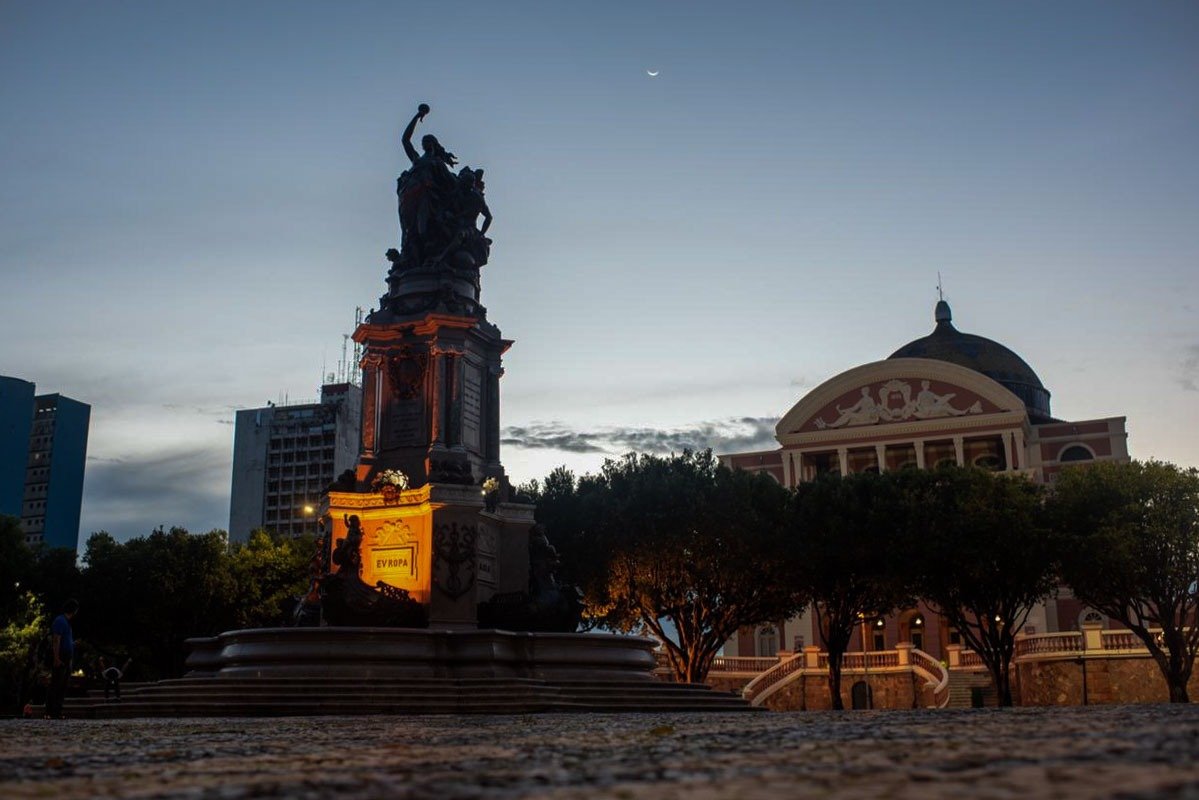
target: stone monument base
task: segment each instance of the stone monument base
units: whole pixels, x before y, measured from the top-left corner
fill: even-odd
[[[192,649],[186,663],[188,677],[351,677],[366,680],[377,677],[475,678],[482,677],[532,678],[545,680],[568,679],[653,680],[655,640],[643,637],[597,634],[527,633],[492,630],[321,627],[252,629],[226,632],[215,637],[191,639],[187,642]]]
[[[239,630],[191,641],[186,677],[127,689],[118,704],[96,698],[70,699],[65,710],[70,717],[205,717],[394,714],[521,714],[545,712],[604,712],[755,711],[743,698],[702,685],[664,682],[653,677],[655,642],[648,638],[598,634],[518,633],[496,630],[476,630],[322,627]]]

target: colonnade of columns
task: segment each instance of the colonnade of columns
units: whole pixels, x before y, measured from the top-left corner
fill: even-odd
[[[786,451],[785,466],[788,477],[795,476],[794,482],[810,481],[820,472],[836,470],[843,475],[866,471],[883,471],[914,466],[921,469],[933,467],[950,459],[959,466],[980,464],[1006,471],[1020,469],[1024,460],[1025,439],[1023,430],[1017,429],[969,436],[923,437],[905,441],[829,447],[815,447]]]

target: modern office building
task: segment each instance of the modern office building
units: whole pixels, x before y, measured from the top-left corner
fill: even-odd
[[[319,401],[294,404],[269,404],[265,407],[237,411],[235,422],[229,535],[232,542],[245,542],[253,530],[261,528],[292,536],[316,532],[315,509],[323,491],[342,471],[353,468],[357,460],[360,431],[361,389],[351,382],[324,384]]]
[[[1023,475],[1037,483],[1052,484],[1063,467],[1084,462],[1129,460],[1124,416],[1068,421],[1051,416],[1050,394],[1029,364],[1011,349],[990,339],[957,330],[948,304],[942,299],[935,307],[935,330],[905,345],[883,360],[856,366],[833,377],[804,395],[776,425],[777,449],[723,455],[720,460],[730,467],[767,472],[789,489],[826,473],[843,475],[955,464]],[[871,620],[867,649],[884,649],[904,641],[943,659],[946,645],[957,643],[958,634],[922,602],[893,616]],[[725,655],[772,655],[778,650],[820,643],[812,613],[794,619],[741,632],[725,647]],[[1065,591],[1035,608],[1026,625],[1028,633],[1078,630],[1083,621],[1108,622]],[[857,635],[852,650],[863,646]]]
[[[16,378],[0,377],[0,513],[18,517],[28,545],[77,549],[90,415],[89,405],[58,394],[36,395],[34,384]]]

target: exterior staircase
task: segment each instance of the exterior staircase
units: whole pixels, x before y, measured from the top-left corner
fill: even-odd
[[[298,677],[188,677],[123,689],[121,702],[107,702],[102,698],[68,698],[64,710],[67,717],[88,718],[452,714],[502,714],[559,712],[735,712],[755,710],[742,697],[701,684],[682,684],[653,680],[546,680],[523,678],[401,678],[349,679]]]
[[[990,676],[988,672],[982,672],[958,670],[950,670],[949,675],[947,708],[967,708],[978,707],[980,699],[983,706],[991,707],[995,706],[997,695]]]

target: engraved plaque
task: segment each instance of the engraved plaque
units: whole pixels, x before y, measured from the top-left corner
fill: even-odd
[[[478,556],[476,564],[477,570],[477,580],[479,584],[493,588],[496,584],[495,574],[496,570],[495,557],[491,555],[481,555]]]
[[[462,409],[462,442],[472,452],[481,453],[482,371],[478,365],[467,362],[464,366],[463,374]]]
[[[423,403],[420,399],[400,399],[392,398],[387,410],[387,433],[384,446],[388,448],[423,445],[424,422]]]
[[[374,575],[385,582],[392,585],[399,585],[416,577],[416,548],[414,544],[405,546],[375,547],[372,551],[370,556],[373,561]]]

